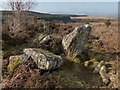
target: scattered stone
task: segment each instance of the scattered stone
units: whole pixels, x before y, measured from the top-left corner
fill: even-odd
[[[69,34],[64,37],[63,38],[62,43],[63,47],[67,54],[67,56],[70,56],[74,58],[78,55],[82,55],[80,54],[84,51],[85,47],[84,46],[88,40],[89,35],[91,30],[91,27],[89,26],[85,27],[87,26],[80,26],[82,27],[77,27]]]
[[[59,67],[63,64],[63,60],[61,56],[55,55],[51,53],[48,51],[47,51],[40,49],[30,48],[26,48],[25,50],[24,48],[24,53],[28,55],[29,57],[29,54],[34,61],[35,61],[38,66],[38,68],[40,68],[42,70],[51,70],[55,69]]]
[[[119,86],[119,79],[120,81],[119,76],[119,71],[118,73],[119,69],[118,66],[119,68],[118,64],[119,66],[119,61],[115,61],[117,62],[113,61],[109,64],[111,64],[112,69],[110,69],[108,73],[110,81],[111,81],[109,85],[109,88],[118,88]]]
[[[57,55],[64,54],[64,50],[62,44],[62,37],[60,35],[54,34],[48,35],[41,34],[37,35],[33,41],[31,42],[33,42],[31,46],[32,47],[34,47],[37,48],[35,47],[39,48],[49,51]]]
[[[103,65],[105,65],[105,62],[103,61],[101,61],[95,68],[93,71],[93,73],[99,73],[100,70]]]
[[[64,50],[62,44],[62,39],[60,38],[52,37],[52,39],[48,42],[50,43],[45,44],[49,47],[48,48],[47,50],[57,55],[59,55],[64,54]],[[44,47],[45,47],[45,46],[44,45]]]
[[[111,88],[118,88],[118,82],[119,84],[118,75],[113,73],[110,77],[110,80],[111,82],[109,86]]]
[[[100,63],[95,59],[90,59],[92,60],[86,61],[84,62],[84,66],[94,68]]]
[[[103,65],[100,70],[99,73],[102,78],[103,83],[107,85],[110,83],[110,80],[108,76],[107,75],[107,70],[105,65]]]
[[[33,41],[34,44],[40,44],[40,42],[48,35],[43,34],[39,34],[39,36],[38,34],[36,38],[35,36],[35,39]]]
[[[35,39],[38,39],[40,41],[47,35],[42,34],[38,34],[40,35]]]
[[[36,37],[35,38],[33,41],[33,43],[40,45],[44,43],[47,43],[51,38],[51,36],[50,35],[40,34]]]
[[[44,37],[40,42],[40,44],[45,43],[46,43],[51,39],[50,35],[48,35]]]
[[[107,68],[104,61],[101,61],[95,68],[93,71],[93,73],[99,73],[101,77],[104,84],[108,86],[108,83],[109,85],[111,81],[108,74],[107,69]]]

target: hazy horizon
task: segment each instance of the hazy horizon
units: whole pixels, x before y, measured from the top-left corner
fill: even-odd
[[[37,2],[37,5],[35,6],[34,7],[32,10],[33,11],[41,13],[57,14],[73,14],[78,15],[85,14],[89,16],[102,16],[113,17],[117,17],[118,15],[118,2]]]
[[[116,2],[40,2],[36,5],[38,6],[34,8],[33,11],[38,12],[44,13],[59,14],[76,14],[78,15],[85,14],[89,16],[98,16],[117,17],[118,15],[118,3]]]

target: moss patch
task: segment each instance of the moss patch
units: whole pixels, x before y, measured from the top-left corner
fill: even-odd
[[[99,63],[95,58],[93,59],[92,59],[88,61],[86,61],[84,62],[84,66],[93,68]]]
[[[66,57],[68,61],[69,60],[68,62],[75,63],[79,63],[80,62],[79,58],[75,57],[68,56]]]
[[[18,65],[22,63],[22,61],[18,58],[20,57],[16,58],[10,61],[9,65],[7,66],[7,70],[10,76],[11,74],[12,76],[12,74],[14,71],[18,66]]]

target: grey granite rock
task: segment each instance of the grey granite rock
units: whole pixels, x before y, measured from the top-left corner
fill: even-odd
[[[91,26],[87,25],[85,26],[77,27],[70,33],[64,37],[63,38],[62,43],[63,47],[67,54],[68,55],[72,55],[72,57],[74,57],[81,54],[84,49],[85,49],[84,45],[87,43],[91,29]]]
[[[49,52],[50,51],[41,50],[43,49],[30,48],[26,48],[25,50],[24,48],[24,53],[28,55],[28,56],[32,56],[30,57],[35,61],[38,66],[38,68],[40,68],[42,70],[51,70],[55,69],[59,67],[63,64],[63,60],[61,56],[55,55],[54,54]]]

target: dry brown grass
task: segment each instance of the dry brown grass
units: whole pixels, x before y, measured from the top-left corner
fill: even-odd
[[[104,20],[103,20],[99,22],[90,22],[90,24],[91,24],[93,28],[91,34],[91,35],[95,36],[100,37],[98,40],[94,40],[92,44],[93,45],[93,49],[94,51],[106,53],[109,52],[113,53],[114,52],[120,52],[120,50],[118,50],[118,21],[116,20],[111,20],[111,24],[108,28],[104,23]],[[60,23],[60,25],[62,28],[59,29],[63,31],[61,32],[64,32],[63,36],[64,35],[65,35],[71,32],[74,28],[78,26],[84,25],[86,23],[84,22],[78,22],[74,23],[70,23],[64,24],[65,23]],[[72,26],[72,30],[71,29],[68,33],[68,29],[66,32],[63,27],[67,27],[71,26]]]

